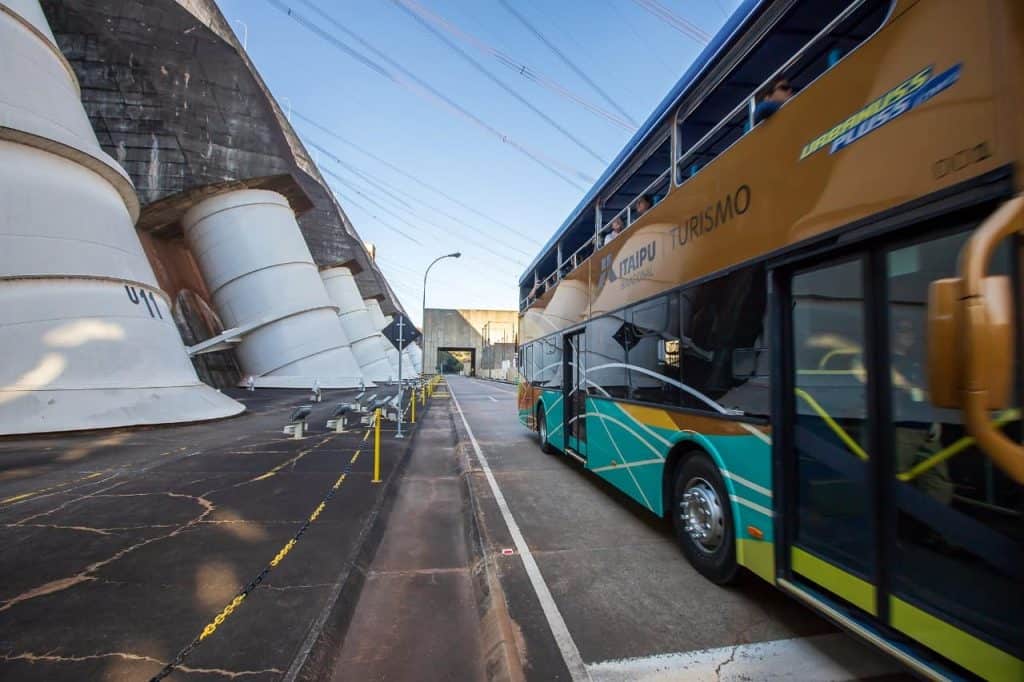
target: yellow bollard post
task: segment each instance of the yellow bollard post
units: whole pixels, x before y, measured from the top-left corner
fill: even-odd
[[[410,423],[415,425],[416,419],[416,399],[415,392],[411,395],[410,406],[411,414]]]
[[[374,448],[373,483],[381,483],[380,473],[381,469],[380,462],[380,452],[381,414],[381,408],[375,409],[375,415],[374,419],[375,423]]]

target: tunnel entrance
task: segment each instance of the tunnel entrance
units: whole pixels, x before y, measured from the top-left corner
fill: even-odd
[[[436,366],[438,372],[444,374],[460,374],[466,376],[476,376],[476,349],[471,347],[438,347]]]

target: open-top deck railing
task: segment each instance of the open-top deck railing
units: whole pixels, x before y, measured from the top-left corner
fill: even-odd
[[[538,292],[545,292],[574,270],[595,251],[602,246],[603,237],[610,231],[612,223],[618,218],[623,221],[623,231],[629,228],[641,215],[635,215],[634,206],[641,196],[652,194],[664,182],[669,192],[681,187],[706,164],[729,149],[735,142],[717,153],[711,153],[712,158],[697,166],[699,157],[705,156],[731,125],[745,126],[741,136],[753,128],[753,114],[757,94],[774,79],[784,74],[788,74],[840,25],[854,15],[869,0],[853,0],[850,4],[759,85],[718,123],[695,143],[680,153],[673,163],[621,210],[601,226],[598,217],[601,212],[595,211],[595,233],[567,258],[557,263],[554,271],[534,286],[533,291],[520,301],[521,310],[528,308],[543,294]],[[677,114],[673,127],[673,135],[678,137],[680,121]],[[700,102],[696,102],[688,110],[693,111],[699,106]],[[674,177],[670,177],[673,167],[676,171]],[[686,173],[688,167],[692,172]]]

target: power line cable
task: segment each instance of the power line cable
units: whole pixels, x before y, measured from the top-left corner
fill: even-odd
[[[382,226],[423,247],[423,243],[399,229],[381,220],[378,216],[374,214],[372,209],[367,208],[359,202],[347,196],[328,183],[328,187],[336,196],[339,200],[343,199],[345,203],[359,208],[365,212]]]
[[[583,80],[614,109],[633,125],[637,127],[638,125],[621,106],[607,93],[523,15],[506,0],[498,0],[498,2],[538,39],[554,53],[567,66]]]
[[[376,206],[398,220],[415,230],[419,230],[423,227],[415,225],[404,218],[394,213],[371,197],[362,192],[349,181],[331,170],[324,168],[323,171]],[[494,256],[508,261],[520,267],[526,267],[523,262],[500,253],[468,237],[460,236],[456,238],[461,242],[469,243],[489,253]],[[445,236],[449,236],[445,227],[414,214],[413,218],[424,222],[441,231]]]
[[[643,45],[646,39],[637,29],[633,21],[630,20],[629,13],[621,10],[617,5],[617,0],[606,0],[606,4],[611,8],[618,18],[626,27],[634,37],[637,45]],[[651,44],[649,51],[667,71],[671,71],[675,70],[663,57],[661,53],[656,49],[657,45]]]
[[[293,109],[292,115],[312,127],[356,150],[424,188],[429,190],[479,217],[488,221],[520,236],[524,239],[530,241],[540,247],[541,242],[521,234],[521,231],[468,205],[455,197],[417,177],[406,170],[392,163],[312,119]]]
[[[478,61],[425,20],[398,0],[393,0],[396,5],[422,27],[440,40],[484,76],[537,115],[601,164],[607,165],[608,161],[572,133],[493,74]]]
[[[427,220],[415,213],[415,209],[407,203],[399,198],[401,190],[380,179],[376,179],[372,184],[376,188],[391,199],[401,204],[403,208],[422,220]],[[304,140],[304,142],[351,172],[355,173],[362,179],[373,179],[372,175],[361,171],[344,162],[328,149],[317,143],[309,140]],[[479,228],[464,221],[425,201],[421,201],[422,205],[479,234]],[[532,254],[495,238],[490,237],[497,243],[526,257],[532,257]],[[439,229],[446,230],[446,227],[438,225]]]
[[[329,187],[334,194],[345,202],[362,210],[387,229],[394,231],[421,246],[426,246],[404,232],[381,220],[373,211],[347,195],[332,184],[328,183]],[[420,229],[402,217],[398,215],[327,169],[323,169],[325,173],[335,178],[347,188],[359,194],[362,198],[393,218],[414,229]],[[514,271],[503,265],[491,262],[488,270],[480,270],[481,274],[488,276],[494,276],[496,270],[501,271],[511,277],[517,277]],[[459,238],[459,242],[466,242],[491,254],[509,262],[520,268],[524,267],[522,263],[496,253],[467,240]],[[465,244],[461,247],[465,251]]]
[[[493,57],[502,64],[526,79],[576,103],[591,112],[630,132],[635,132],[637,128],[636,124],[588,101],[552,79],[541,74],[525,64],[508,55],[492,45],[462,30],[442,17],[432,12],[413,0],[392,0],[450,35],[470,45],[482,53]]]
[[[489,132],[504,143],[519,151],[578,190],[585,192],[587,188],[570,178],[568,173],[591,185],[596,181],[590,176],[513,139],[484,121],[467,110],[374,47],[307,0],[299,0],[338,29],[360,44],[364,48],[399,71],[405,77],[400,77],[352,48],[279,0],[266,1],[309,30],[383,77],[419,96],[445,108]]]
[[[656,17],[660,18],[683,35],[690,38],[701,45],[706,45],[710,40],[710,35],[702,29],[688,20],[662,5],[656,0],[634,0],[635,3]]]

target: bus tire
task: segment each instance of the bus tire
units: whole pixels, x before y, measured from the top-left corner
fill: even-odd
[[[735,582],[739,574],[739,568],[736,557],[735,527],[728,495],[721,475],[712,460],[702,452],[689,456],[677,467],[672,496],[672,523],[679,543],[685,556],[699,572],[714,583],[723,585]]]
[[[548,432],[543,407],[537,409],[537,415],[538,433],[541,451],[547,454],[555,454],[556,450],[550,443],[548,440]]]

